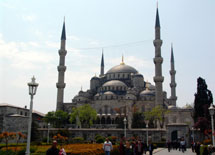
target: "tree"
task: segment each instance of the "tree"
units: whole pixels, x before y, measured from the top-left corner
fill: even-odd
[[[59,128],[66,124],[68,120],[69,116],[68,113],[61,110],[59,110],[55,112],[53,111],[49,112],[45,115],[44,120],[48,123],[49,123],[55,127]]]
[[[97,117],[97,113],[96,110],[92,108],[89,104],[85,104],[85,105],[75,108],[74,107],[70,116],[70,121],[71,123],[75,121],[76,121],[76,124],[80,126],[84,124],[85,125],[87,126],[85,127],[90,127],[93,123],[94,119],[95,121]]]
[[[132,126],[132,128],[145,128],[146,126],[145,122],[144,121],[144,114],[141,112],[135,112],[134,114],[133,112]]]
[[[204,117],[208,119],[209,122],[210,120],[210,116],[208,108],[209,108],[213,101],[213,99],[211,91],[207,89],[207,85],[205,81],[205,80],[200,77],[197,80],[197,93],[195,94],[194,107],[194,122],[197,122],[199,117]]]
[[[169,114],[169,110],[165,109],[162,107],[158,105],[159,106],[155,106],[154,109],[153,107],[151,111],[144,112],[145,120],[149,120],[150,121],[155,120],[153,121],[158,121],[161,128],[163,128],[165,119],[164,115],[165,116],[168,112]]]

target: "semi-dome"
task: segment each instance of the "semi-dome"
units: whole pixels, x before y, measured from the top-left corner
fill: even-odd
[[[113,92],[109,91],[108,91],[103,94],[105,95],[115,95]]]
[[[174,110],[179,109],[177,107],[173,105],[169,105],[168,108],[169,109]]]
[[[127,85],[121,81],[117,80],[113,80],[109,81],[103,84],[103,87],[112,86],[120,86],[127,87]]]
[[[155,92],[148,89],[145,90],[140,93],[140,96],[154,96],[155,94]]]
[[[134,68],[128,65],[125,65],[124,63],[120,63],[122,64],[113,67],[109,70],[108,71],[106,74],[115,73],[138,73],[138,71]]]

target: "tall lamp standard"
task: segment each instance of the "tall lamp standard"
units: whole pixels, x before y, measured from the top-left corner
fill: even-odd
[[[214,109],[213,104],[211,104],[209,108],[209,112],[211,116],[211,120],[212,132],[212,138],[213,146],[215,146],[214,135],[214,125],[213,114],[214,116],[215,108]]]
[[[147,145],[148,147],[148,126],[149,120],[146,120],[146,130],[147,128],[146,132],[147,140],[146,139]]]
[[[127,121],[125,116],[123,121],[124,123],[124,136],[126,139],[126,127]]]
[[[50,123],[48,123],[48,127],[47,138],[47,145],[49,142],[49,135]]]
[[[30,147],[31,131],[32,117],[33,101],[33,97],[36,93],[37,88],[39,84],[34,81],[36,80],[34,76],[32,78],[32,81],[28,83],[29,88],[29,92],[30,98],[31,99],[30,102],[30,109],[29,113],[28,128],[28,132],[27,141],[27,145],[25,154],[28,155],[30,155]]]
[[[192,127],[192,131],[193,143],[195,140],[194,135],[195,137],[194,132],[194,127]]]

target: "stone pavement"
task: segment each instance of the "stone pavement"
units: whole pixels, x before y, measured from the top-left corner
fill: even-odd
[[[181,152],[183,151],[175,150],[171,150],[169,153],[167,148],[157,148],[159,149],[155,149],[153,152],[153,154],[160,155],[195,155],[195,153],[193,153],[191,149],[186,149],[188,150],[183,153]],[[146,154],[148,155],[148,153]]]

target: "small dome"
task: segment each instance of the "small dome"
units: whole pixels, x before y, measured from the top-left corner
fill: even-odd
[[[191,105],[187,104],[183,107],[181,108],[186,109],[193,109],[193,107]]]
[[[113,80],[109,81],[103,84],[103,87],[110,86],[120,86],[127,87],[127,85],[121,81],[117,80]]]
[[[145,90],[140,93],[140,96],[155,96],[155,92],[148,89]]]
[[[131,76],[134,77],[139,77],[143,78],[143,75],[138,73]]]
[[[134,68],[128,65],[125,65],[124,63],[119,65],[118,65],[111,68],[106,74],[113,73],[137,73],[137,70]]]
[[[169,105],[171,106],[168,106],[168,109],[174,110],[172,109],[179,109],[175,106],[173,105]]]
[[[149,86],[149,90],[155,90],[155,86],[150,84]]]
[[[109,91],[108,91],[103,94],[105,95],[115,95],[113,92]]]
[[[99,96],[99,93],[98,93],[94,96]]]
[[[99,80],[99,77],[95,76],[90,79],[92,80]]]

